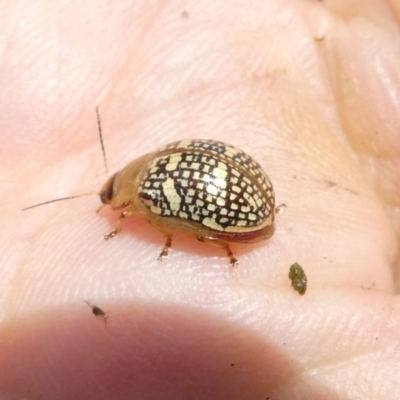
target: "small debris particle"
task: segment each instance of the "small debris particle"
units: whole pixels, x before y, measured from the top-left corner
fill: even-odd
[[[301,265],[296,262],[290,267],[289,276],[288,274],[290,281],[291,279],[293,289],[296,291],[301,295],[302,295],[306,292],[307,288],[307,278]]]
[[[276,206],[275,213],[278,214],[279,214],[283,212],[283,208],[287,208],[287,205],[284,203],[280,204],[277,208]]]
[[[98,318],[102,319],[106,327],[107,327],[107,319],[109,318],[105,311],[104,311],[99,307],[96,305],[90,303],[89,301],[85,300],[86,303],[91,307],[93,315],[97,318]]]

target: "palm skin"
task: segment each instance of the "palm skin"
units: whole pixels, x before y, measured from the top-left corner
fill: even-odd
[[[398,298],[399,188],[399,86],[396,70],[400,60],[398,27],[400,3],[364,1],[361,8],[346,2],[240,2],[158,2],[84,2],[66,5],[44,1],[28,3],[3,2],[1,17],[3,52],[0,96],[2,220],[0,315],[0,389],[11,398],[50,399],[350,399],[354,398],[397,399],[400,376],[400,303]],[[241,263],[231,270],[223,250],[197,242],[194,238],[177,231],[169,257],[161,263],[156,260],[165,239],[147,223],[135,218],[124,220],[122,232],[106,243],[102,236],[112,230],[118,215],[105,208],[94,214],[100,203],[96,197],[86,197],[22,212],[20,208],[49,199],[98,190],[105,181],[94,107],[99,107],[111,173],[123,168],[130,160],[167,142],[183,138],[207,138],[230,142],[253,156],[265,168],[274,185],[277,204],[285,203],[288,207],[276,217],[276,232],[270,240],[252,245],[231,246]],[[304,297],[293,291],[287,275],[293,262],[301,263],[309,279],[308,289]],[[107,328],[94,318],[84,299],[108,312]]]

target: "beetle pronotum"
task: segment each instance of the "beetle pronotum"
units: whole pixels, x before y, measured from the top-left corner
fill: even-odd
[[[103,204],[110,205],[113,210],[122,210],[114,230],[104,237],[106,240],[115,236],[121,229],[122,220],[129,217],[138,216],[146,220],[163,234],[167,240],[160,254],[159,259],[167,256],[172,243],[172,229],[179,229],[193,234],[199,241],[208,243],[221,247],[226,251],[231,265],[235,265],[237,261],[230,248],[229,243],[251,243],[270,238],[274,232],[275,202],[273,187],[268,177],[259,164],[243,151],[231,145],[219,141],[199,139],[176,141],[134,160],[109,178],[98,193]],[[100,139],[106,171],[107,166],[98,110],[96,108]],[[82,195],[53,200],[23,209],[24,210],[48,203],[85,196],[93,193],[87,193]]]

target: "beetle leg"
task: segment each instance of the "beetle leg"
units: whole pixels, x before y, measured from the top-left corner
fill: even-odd
[[[158,261],[162,261],[163,258],[168,257],[169,253],[169,248],[171,247],[172,243],[172,234],[166,230],[162,227],[154,223],[150,222],[150,224],[160,232],[166,239],[165,245],[164,246],[158,257]]]
[[[96,213],[98,213],[102,210],[105,205],[106,204],[102,204],[96,211]]]
[[[133,210],[131,210],[127,209],[121,213],[119,218],[118,219],[114,230],[107,235],[104,236],[104,239],[107,240],[110,238],[113,238],[116,234],[120,232],[122,227],[122,220],[125,218],[133,216],[135,214]]]
[[[166,242],[163,249],[160,254],[158,258],[158,261],[162,261],[163,258],[168,256],[169,252],[169,248],[171,247],[172,241],[172,236],[170,235],[171,236],[166,236]]]
[[[233,253],[230,248],[229,244],[220,240],[208,237],[197,237],[198,241],[214,245],[220,247],[225,250],[229,259],[230,265],[233,267],[238,264],[239,260],[234,257]]]

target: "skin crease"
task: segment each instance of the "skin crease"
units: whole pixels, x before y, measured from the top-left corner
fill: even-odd
[[[1,38],[0,101],[1,161],[0,326],[0,399],[391,399],[397,398],[400,378],[400,342],[399,257],[400,154],[399,125],[400,2],[376,0],[350,1],[232,1],[228,8],[223,1],[144,1],[26,2],[2,1],[0,12]],[[111,174],[134,158],[176,139],[198,137],[228,141],[249,153],[265,168],[274,185],[277,203],[288,205],[276,218],[276,232],[270,240],[252,245],[231,246],[241,264],[232,271],[222,250],[197,242],[193,237],[177,232],[168,259],[155,261],[165,241],[148,223],[135,218],[124,221],[122,233],[105,243],[102,236],[113,229],[118,215],[106,208],[95,214],[101,201],[91,196],[20,212],[21,208],[49,199],[99,190],[105,180],[94,109],[98,105]],[[308,277],[308,290],[302,297],[292,289],[288,275],[289,267],[298,261]],[[94,316],[85,299],[107,312],[107,327]]]

